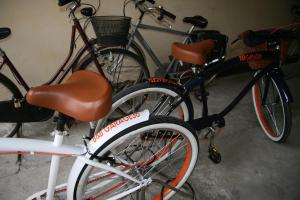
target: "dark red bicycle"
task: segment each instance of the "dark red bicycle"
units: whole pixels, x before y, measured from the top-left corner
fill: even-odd
[[[104,46],[99,47],[97,44],[96,39],[89,39],[74,12],[81,6],[81,0],[59,0],[58,6],[68,5],[67,9],[73,22],[69,52],[65,60],[51,79],[43,85],[57,84],[61,83],[70,71],[76,69],[86,69],[83,67],[77,67],[93,63],[96,67],[98,72],[107,78],[110,82],[115,93],[116,92],[129,85],[139,82],[144,78],[149,77],[149,72],[147,68],[138,56],[127,50],[110,47],[109,49]],[[54,112],[50,110],[30,105],[26,101],[23,95],[18,86],[20,86],[27,91],[31,88],[30,87],[23,78],[5,52],[0,47],[0,70],[7,66],[13,75],[18,84],[17,86],[14,82],[2,73],[0,71],[0,137],[11,137],[18,131],[22,123],[27,122],[36,122],[48,120],[52,117]],[[84,44],[78,51],[75,56],[71,59],[74,51],[76,40],[76,32],[78,32]],[[0,28],[0,40],[6,38],[11,34],[11,30],[8,28]],[[87,17],[91,17],[96,13],[85,7],[81,9],[81,13]],[[97,26],[97,21],[93,24]]]

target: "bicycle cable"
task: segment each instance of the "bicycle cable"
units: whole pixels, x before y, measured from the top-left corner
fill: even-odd
[[[91,8],[95,10],[94,11],[92,15],[92,16],[96,15],[99,10],[100,10],[101,6],[101,0],[98,0],[98,4],[97,9],[94,5],[87,3],[82,3],[80,4],[85,5],[91,7],[93,7]],[[84,21],[83,30],[85,31],[90,23],[90,17],[83,17],[78,19],[79,21],[84,20],[86,21]],[[76,47],[76,43],[78,39],[81,36],[78,34],[75,39],[74,41],[75,45],[75,49]]]

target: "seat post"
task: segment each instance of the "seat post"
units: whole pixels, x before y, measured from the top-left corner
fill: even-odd
[[[48,181],[47,194],[46,200],[51,200],[53,199],[55,190],[58,173],[60,162],[60,160],[61,156],[57,155],[52,155],[51,163]],[[63,137],[65,133],[64,128],[65,125],[68,119],[68,117],[62,114],[59,114],[56,130],[53,132],[54,138],[53,144],[55,147],[59,147],[62,145],[63,141]]]

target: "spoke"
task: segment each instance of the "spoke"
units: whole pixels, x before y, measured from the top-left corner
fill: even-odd
[[[172,146],[171,148],[167,146],[169,146],[173,144],[171,143],[178,141],[178,139],[179,135],[174,138],[173,135],[171,138],[170,136],[170,141],[163,147],[160,148],[153,156],[148,159],[148,161],[155,159],[156,156],[158,156],[158,154],[162,153],[164,149],[169,148],[172,150]],[[153,152],[149,150],[153,145],[153,143],[157,143],[154,141],[157,139],[157,135],[151,145],[152,146],[146,146],[142,145],[142,152],[139,158],[143,157],[146,153],[150,151],[152,154]],[[149,163],[146,161],[145,161],[144,165],[139,165],[139,167],[135,170],[139,170],[144,167]],[[129,163],[125,161],[118,156],[114,157],[119,160],[122,163],[127,164]],[[117,154],[118,155],[119,155],[124,152],[131,147],[131,143],[128,147]],[[161,140],[165,137],[166,133],[166,130],[163,136],[160,140]],[[168,155],[172,155],[174,153],[178,151],[176,151],[172,153],[168,153]],[[130,142],[132,143],[136,142],[134,141]],[[138,165],[137,163],[136,165]],[[128,156],[127,157],[128,159]],[[125,162],[127,163],[124,163]]]
[[[172,142],[172,141],[166,145],[157,152],[153,157],[155,157],[159,154],[163,152],[162,151],[166,148],[169,148],[166,146],[169,146]],[[177,151],[183,147],[185,146],[183,146],[181,147],[175,151],[170,153],[168,153],[168,155],[172,155],[177,152]],[[153,168],[149,170],[144,176],[147,176],[145,175],[149,173],[149,171],[150,171],[155,167],[153,166],[151,167]],[[151,163],[151,165],[156,164],[157,162],[153,162],[155,163]],[[161,161],[157,163],[159,164]],[[167,154],[166,152],[165,155]],[[141,167],[143,167],[142,165]]]
[[[117,156],[115,157],[117,157],[122,153],[123,153],[129,149],[129,147],[134,146],[133,143],[138,139],[140,138],[136,137],[135,139],[131,141],[129,145],[123,150],[116,154]]]
[[[164,106],[162,106],[166,101],[168,98],[166,95],[162,94],[163,95],[158,96],[158,99],[160,99],[153,108],[151,112],[151,114],[156,114],[156,116],[158,112],[159,114],[159,110]],[[156,97],[155,100],[153,101],[156,101]],[[154,100],[154,97],[153,98]]]
[[[167,168],[165,167],[170,167],[170,165],[173,169],[173,165],[172,164],[176,161],[178,160],[173,160],[172,162],[168,161],[167,163],[168,164],[163,167],[156,171],[157,172],[151,175],[154,176],[158,174],[165,169]],[[170,151],[172,152],[167,154],[169,156],[165,159],[167,159],[171,156],[179,151],[183,148],[187,146],[187,144],[183,145],[175,150],[174,152],[174,150]],[[143,175],[145,177],[151,172],[155,169],[156,165],[155,166],[151,166],[153,167],[149,169],[147,173]],[[138,168],[135,170],[139,170],[142,167],[144,166],[142,166]],[[137,176],[132,176],[135,178],[136,178],[140,175],[135,175]],[[161,152],[160,150],[157,154]],[[162,162],[161,160],[158,164]],[[128,184],[127,182],[126,184]]]
[[[169,109],[171,104],[174,102],[174,98],[170,96],[169,96],[166,101],[166,104],[168,104],[162,107],[164,109],[159,113],[166,113],[164,115],[167,113],[169,112],[165,112],[169,110],[167,109]]]
[[[167,167],[168,167],[175,161],[177,160],[173,160],[172,162],[167,162],[167,165],[166,165],[158,171],[155,173],[151,175],[154,176],[161,172],[161,171]],[[182,146],[175,151],[169,154],[170,156],[174,154],[178,151],[182,149],[182,148],[187,146],[187,144],[186,144]],[[144,176],[148,175],[149,173],[155,169],[154,165]]]
[[[109,194],[116,189],[119,189],[123,184],[124,186],[125,182],[121,182],[113,186],[109,189],[103,192],[92,198],[93,199],[97,199],[103,196],[107,196],[105,195]],[[116,193],[112,193],[112,195],[114,194]]]
[[[173,165],[184,159],[183,155],[185,151],[181,151],[188,145],[185,138],[176,132],[171,130],[151,130],[153,131],[148,131],[134,138],[126,138],[129,144],[121,145],[120,151],[116,148],[110,152],[115,161],[115,164],[121,166],[115,166],[136,179],[144,180],[145,178],[155,176],[169,167],[172,172],[176,172],[176,165]],[[138,186],[137,184],[121,177],[113,173],[97,172],[101,177],[94,176],[90,181],[90,183],[96,183],[89,186],[91,186],[86,192],[87,197],[92,196],[95,198],[109,198]],[[132,198],[131,194],[127,195],[127,197]]]
[[[280,136],[280,132],[277,126],[276,119],[274,119],[274,117],[271,112],[269,108],[267,106],[266,109],[268,112],[271,120],[272,120],[278,136],[279,134]]]

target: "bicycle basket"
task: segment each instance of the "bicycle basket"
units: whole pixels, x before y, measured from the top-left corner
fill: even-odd
[[[111,46],[126,45],[130,26],[131,19],[130,17],[120,16],[93,16],[95,17],[91,17],[91,22],[97,38],[97,42],[102,45],[109,46]]]
[[[244,45],[243,48],[245,53],[251,53],[261,51],[271,51],[274,49],[268,48],[267,42],[265,42],[265,43],[257,45],[253,47],[248,47],[250,46]],[[250,68],[254,70],[264,68],[271,64],[273,62],[270,60],[259,60],[257,61],[249,61],[248,63]],[[287,55],[287,51],[289,44],[290,43],[286,40],[281,40],[280,45],[281,49],[280,50],[280,57],[281,63],[284,63],[285,60]]]

